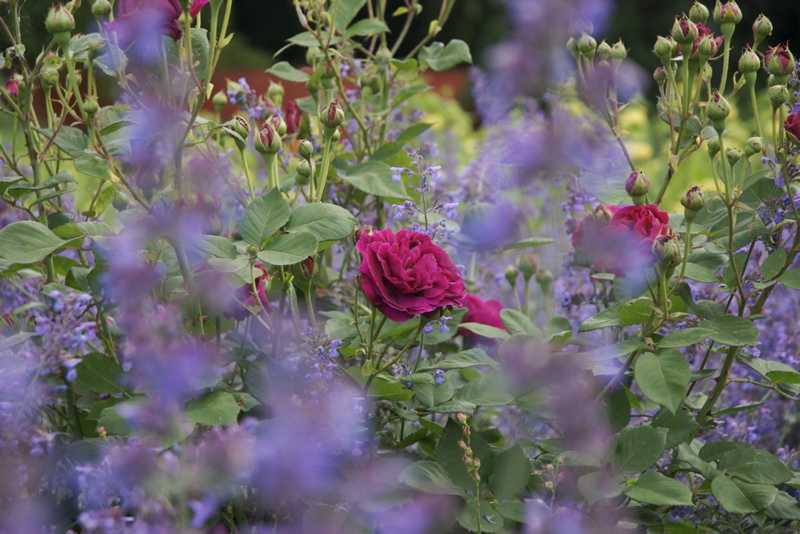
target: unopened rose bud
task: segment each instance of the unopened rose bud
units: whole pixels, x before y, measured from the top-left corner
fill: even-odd
[[[474,458],[473,460],[473,464],[476,470],[478,470],[481,466],[481,462],[479,458]]]
[[[698,211],[703,208],[705,201],[704,195],[700,187],[694,186],[685,192],[681,199],[681,203],[684,208],[684,213],[686,220],[690,222],[693,221]]]
[[[598,44],[596,50],[596,54],[600,60],[606,61],[610,59],[611,53],[611,46],[604,40]]]
[[[735,148],[728,148],[726,151],[726,156],[729,162],[732,166],[736,164],[741,158],[742,154],[740,150]]]
[[[715,155],[719,153],[720,149],[719,136],[709,139],[707,147],[709,155],[712,159]]]
[[[51,7],[45,20],[45,26],[48,32],[52,34],[59,47],[63,50],[67,50],[69,46],[70,36],[75,27],[75,22],[72,13],[62,5],[58,5]]]
[[[314,151],[313,144],[307,140],[302,140],[298,145],[298,155],[306,161],[310,161],[313,156]]]
[[[744,150],[746,157],[750,157],[754,155],[759,154],[763,152],[764,145],[762,137],[751,137],[745,142],[745,146]]]
[[[742,53],[738,64],[739,70],[743,75],[748,84],[755,84],[756,73],[761,67],[761,60],[754,50],[749,47],[747,47]]]
[[[311,174],[311,168],[308,160],[304,160],[300,162],[297,168],[297,172],[300,177],[304,178],[308,178]]]
[[[676,18],[671,31],[671,36],[678,45],[692,45],[698,36],[698,29],[695,23],[690,20],[686,15],[682,15],[680,18]]]
[[[714,21],[718,24],[738,24],[742,19],[742,14],[740,9],[734,0],[730,0],[724,4],[717,0],[713,13]]]
[[[324,126],[331,128],[335,128],[342,124],[344,120],[344,112],[340,105],[335,100],[327,106],[323,108],[320,114],[320,120]]]
[[[710,35],[702,38],[697,46],[696,56],[700,60],[702,64],[706,63],[710,58],[716,55],[718,48],[717,41]]]
[[[678,243],[677,236],[673,234],[674,235],[662,235],[657,237],[654,241],[652,247],[652,251],[658,259],[659,265],[663,267],[670,267],[677,264],[681,257],[680,245]]]
[[[625,46],[622,40],[620,38],[611,48],[611,56],[612,62],[616,67],[627,57],[628,51]]]
[[[730,113],[730,106],[727,101],[718,91],[714,90],[706,106],[705,113],[706,117],[710,120],[720,136],[724,130],[726,119]]]
[[[270,125],[280,136],[284,136],[287,130],[287,126],[286,122],[283,117],[278,115],[274,115],[267,121]]]
[[[300,273],[305,279],[309,279],[313,278],[317,271],[317,266],[315,261],[313,257],[308,257],[299,264]]]
[[[279,152],[281,148],[282,142],[280,135],[275,130],[270,122],[264,124],[259,131],[255,139],[254,146],[257,151],[262,154],[275,154]]]
[[[111,13],[112,9],[111,3],[107,0],[96,0],[92,5],[91,11],[94,17],[100,19],[107,19]]]
[[[578,41],[578,48],[581,54],[591,60],[594,56],[597,48],[597,43],[595,38],[588,34],[584,33],[581,36]]]
[[[789,92],[785,85],[773,85],[768,88],[768,96],[773,108],[773,109],[777,109],[784,105],[788,101],[789,97]]]
[[[785,84],[789,76],[793,71],[795,67],[795,63],[794,56],[784,45],[780,44],[776,46],[769,48],[765,56],[765,64],[767,71],[775,77],[774,85],[781,84]]]
[[[97,100],[91,96],[87,96],[83,104],[82,111],[90,118],[95,116],[99,110],[99,106]]]
[[[112,205],[115,209],[119,211],[123,211],[128,208],[130,203],[130,199],[119,189],[115,189],[114,194],[112,198]]]
[[[232,126],[233,130],[240,136],[245,139],[249,136],[250,132],[250,126],[247,120],[241,116],[237,116],[233,121]]]
[[[567,49],[573,57],[574,61],[578,61],[580,57],[580,52],[578,48],[578,43],[576,38],[570,37],[568,40],[566,45]]]
[[[272,82],[270,82],[268,89],[267,94],[269,98],[272,102],[274,106],[280,108],[282,104],[285,91],[282,85]]]
[[[212,102],[215,108],[216,113],[220,114],[228,101],[228,97],[224,91],[221,90],[214,94],[212,98]]]
[[[674,54],[676,45],[675,41],[671,38],[668,37],[658,36],[653,50],[656,55],[667,68],[671,68],[671,60]]]
[[[695,1],[693,5],[689,11],[689,17],[692,22],[697,23],[701,23],[705,24],[709,16],[709,11],[707,7],[699,2]]]
[[[357,243],[360,238],[368,236],[372,234],[372,230],[370,227],[362,226],[355,230],[354,235],[354,241]]]
[[[554,281],[554,277],[551,271],[547,269],[543,269],[538,272],[536,276],[536,280],[538,284],[543,292],[547,292]]]
[[[655,69],[653,76],[654,80],[660,85],[662,85],[667,81],[668,77],[667,73],[666,68],[662,66]]]
[[[59,84],[60,78],[59,72],[56,69],[50,68],[42,71],[41,78],[41,83],[44,88],[49,89]]]
[[[518,268],[526,282],[528,281],[537,273],[539,264],[539,257],[533,252],[521,255],[518,261]]]
[[[72,13],[61,4],[51,7],[45,20],[45,27],[49,33],[54,34],[65,32],[70,33],[75,27],[75,22]]]
[[[757,48],[760,43],[767,37],[771,35],[773,30],[773,26],[770,20],[762,13],[757,18],[753,24],[752,28],[754,36],[754,43],[753,48]]]
[[[516,285],[516,281],[518,277],[519,273],[518,269],[513,265],[509,265],[505,270],[504,274],[506,279],[509,283],[513,289]]]
[[[633,201],[635,205],[640,206],[645,205],[646,196],[650,188],[650,183],[646,176],[641,171],[633,171],[626,180],[625,185],[626,191]]]

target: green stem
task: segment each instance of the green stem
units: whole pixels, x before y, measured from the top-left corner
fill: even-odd
[[[249,201],[252,202],[256,197],[254,189],[253,182],[247,159],[246,151],[244,147],[239,149],[241,162],[242,163],[247,183],[249,193],[250,197]]]
[[[736,355],[739,349],[736,345],[729,348],[729,349],[719,375],[716,380],[716,383],[710,395],[696,416],[696,422],[703,425],[706,417],[719,399],[723,389],[727,385],[729,373]]]
[[[687,227],[684,239],[685,239],[684,257],[683,258],[681,270],[678,279],[677,283],[679,284],[684,278],[685,273],[688,262],[688,258],[691,251],[691,244],[692,240],[691,233],[692,221],[686,220]]]
[[[749,83],[749,89],[754,118],[757,128],[758,135],[763,139],[763,133],[760,118],[755,90],[755,83]]]
[[[326,184],[331,159],[332,147],[332,136],[328,135],[324,135],[324,143],[321,169],[317,178],[315,196],[312,196],[312,201],[321,202]]]

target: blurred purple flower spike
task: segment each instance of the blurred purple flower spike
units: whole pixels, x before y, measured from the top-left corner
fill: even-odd
[[[116,19],[106,25],[109,30],[117,33],[118,44],[122,48],[127,48],[133,41],[144,37],[149,40],[161,33],[177,40],[182,37],[182,28],[179,20],[184,11],[178,0],[119,0],[118,7],[118,13]],[[193,0],[189,13],[193,19],[210,0]],[[158,30],[156,35],[150,35],[156,33],[150,30]],[[160,38],[156,41],[160,43]]]

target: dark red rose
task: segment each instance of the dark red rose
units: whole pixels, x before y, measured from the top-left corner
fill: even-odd
[[[262,263],[256,263],[254,267],[256,271],[261,271],[261,274],[256,277],[255,284],[256,294],[254,294],[252,284],[248,284],[240,287],[234,293],[234,300],[223,313],[229,319],[243,320],[251,314],[249,308],[263,305],[266,309],[270,309],[270,307],[266,293],[265,283],[269,280],[269,274]]]
[[[620,208],[615,206],[599,206],[591,213],[577,224],[577,226],[572,234],[571,241],[574,248],[578,249],[582,248],[585,242],[587,242],[586,236],[591,237],[601,229],[607,226],[611,218]]]
[[[496,300],[487,300],[485,301],[478,296],[473,294],[467,294],[462,304],[468,309],[462,321],[463,323],[472,322],[491,326],[505,330],[506,329],[503,324],[500,317],[500,312],[503,308],[503,304]],[[460,332],[464,337],[474,337],[478,335],[465,329],[461,329]]]
[[[119,46],[125,49],[144,29],[157,27],[162,34],[170,36],[175,40],[179,39],[183,33],[179,19],[183,12],[182,8],[178,0],[119,0],[117,17],[113,22],[105,24],[109,30],[116,32]],[[191,16],[195,17],[203,7],[207,4],[209,0],[193,0],[189,11]]]
[[[652,251],[653,242],[660,236],[671,234],[668,215],[652,204],[647,206],[629,206],[615,209],[607,224],[603,225],[600,218],[587,219],[573,234],[573,245],[576,249],[576,261],[594,265],[595,270],[611,272],[623,277],[626,273],[641,271],[653,265],[657,258]]]
[[[302,115],[302,113],[294,100],[287,103],[285,111],[285,123],[286,121],[287,134],[291,135],[296,133],[298,129]]]
[[[788,115],[787,119],[784,122],[785,131],[793,135],[796,139],[800,140],[800,112]]]
[[[403,322],[417,316],[433,312],[445,306],[462,306],[466,291],[460,272],[455,266],[447,253],[440,247],[432,242],[430,237],[422,233],[404,229],[395,233],[388,229],[361,236],[355,245],[362,256],[359,281],[364,294],[387,318],[397,322]]]
[[[19,91],[19,84],[22,77],[16,76],[11,76],[6,80],[5,88],[13,98],[17,98]]]
[[[645,206],[628,206],[616,210],[608,224],[607,229],[616,233],[628,231],[632,238],[647,240],[652,244],[656,237],[671,233],[668,214],[662,211],[656,205],[647,205]]]

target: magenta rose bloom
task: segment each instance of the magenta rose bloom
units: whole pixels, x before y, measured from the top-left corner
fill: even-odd
[[[254,267],[256,271],[261,271],[261,274],[256,277],[255,284],[256,294],[254,294],[252,284],[247,284],[237,289],[234,293],[234,300],[223,313],[229,319],[243,320],[250,315],[250,308],[262,305],[269,311],[270,307],[266,293],[265,283],[269,281],[269,274],[262,263],[256,263]]]
[[[470,322],[482,324],[506,330],[500,318],[500,312],[503,308],[503,304],[496,300],[487,300],[485,301],[478,296],[473,294],[467,294],[464,300],[463,304],[468,310],[462,321],[465,323]],[[474,337],[477,335],[465,329],[461,329],[460,332],[464,337]]]
[[[800,140],[800,112],[788,115],[787,119],[784,122],[785,131],[794,136],[795,139]]]
[[[607,223],[600,217],[595,214],[582,225],[578,227],[573,235],[573,245],[576,249],[576,261],[591,264],[596,270],[610,272],[623,277],[625,273],[638,272],[651,266],[657,260],[652,250],[653,243],[659,236],[672,235],[667,214],[654,205],[646,206],[630,206],[613,209]]]
[[[179,39],[183,33],[179,19],[183,12],[182,8],[178,0],[119,0],[117,18],[112,22],[106,24],[108,29],[117,33],[119,47],[126,48],[145,28],[158,28],[162,34],[170,36],[175,40]],[[203,7],[207,4],[209,0],[193,0],[190,10],[190,16],[195,17]]]
[[[356,245],[363,258],[359,270],[361,287],[368,299],[388,318],[396,322],[404,322],[416,316],[431,313],[445,306],[462,306],[466,291],[460,272],[444,250],[432,242],[428,235],[405,229],[396,232],[387,229],[360,236]]]

